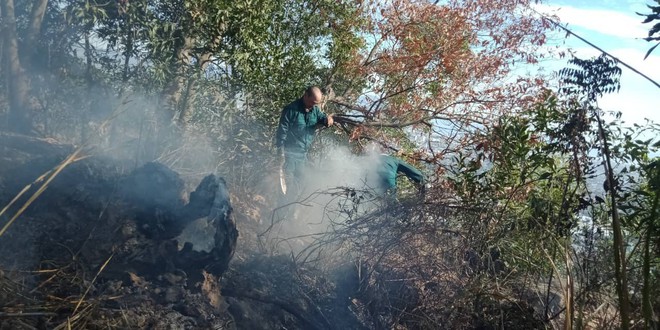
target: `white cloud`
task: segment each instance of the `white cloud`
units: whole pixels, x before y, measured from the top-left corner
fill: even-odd
[[[627,4],[623,6],[615,6],[616,0],[609,8],[618,7],[622,10],[588,7],[577,8],[575,3],[555,5],[538,5],[534,8],[539,12],[555,14],[560,18],[563,24],[568,24],[568,28],[575,31],[582,37],[602,48],[610,54],[641,72],[656,82],[660,82],[660,47],[644,61],[645,54],[653,44],[640,39],[633,39],[646,36],[650,27],[640,22],[644,19],[636,14]],[[622,70],[621,81],[621,88],[619,92],[605,95],[599,101],[599,105],[606,110],[621,111],[623,120],[629,124],[636,123],[643,124],[645,117],[660,124],[660,108],[657,103],[658,87],[648,80],[620,64]],[[587,59],[600,55],[600,51],[588,45],[574,37],[570,37],[560,42],[554,42],[552,46],[557,46],[561,49],[570,48],[578,58]],[[568,66],[567,58],[556,58],[543,63],[548,69],[555,70]],[[560,32],[561,38],[566,35]]]
[[[653,96],[635,90],[627,89],[623,84],[620,93],[608,94],[599,99],[599,104],[602,109],[609,111],[620,111],[622,115],[622,119],[629,125],[636,123],[641,125],[645,123],[645,119],[648,119],[656,123],[660,123],[660,118],[657,111],[654,107]]]
[[[567,5],[558,6],[552,5],[539,4],[535,5],[535,9],[542,13],[553,14],[559,17],[562,23],[567,24],[569,28],[576,26],[596,32],[611,36],[630,39],[646,37],[651,26],[642,24],[643,17],[633,14],[612,10],[596,8],[579,8]]]
[[[624,48],[616,48],[614,49],[605,49],[609,54],[639,71],[656,81],[660,80],[660,48],[648,56],[645,60],[644,57],[648,49]],[[573,47],[572,49],[576,56],[582,59],[587,59],[598,56],[600,55],[600,51],[587,45],[577,47]],[[622,65],[619,66],[625,71],[630,70]],[[649,49],[653,44],[649,44]]]
[[[658,107],[657,98],[659,88],[650,81],[622,65],[618,65],[622,68],[621,83],[621,88],[619,92],[605,95],[599,100],[599,104],[604,110],[622,111],[622,119],[628,123],[636,123],[643,124],[645,117],[655,122],[660,123],[660,108]],[[651,55],[645,60],[643,60],[646,51],[630,48],[620,48],[606,51],[632,67],[641,72],[656,82],[660,82],[660,55]],[[599,55],[599,52],[593,48],[586,46],[584,47],[573,48],[578,58],[587,59]]]

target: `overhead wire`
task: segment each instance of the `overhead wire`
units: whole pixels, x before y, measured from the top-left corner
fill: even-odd
[[[617,62],[641,76],[646,79],[652,83],[657,87],[660,88],[660,84],[648,76],[611,54],[589,41],[582,37],[563,25],[544,14],[539,12],[531,7],[531,10],[535,12],[543,18],[547,20],[567,33],[574,36],[583,42],[596,49]]]

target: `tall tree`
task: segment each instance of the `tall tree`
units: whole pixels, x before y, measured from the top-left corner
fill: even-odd
[[[10,127],[15,130],[21,132],[28,132],[30,129],[29,115],[27,114],[28,108],[28,96],[29,84],[27,75],[21,63],[21,59],[19,53],[19,48],[17,28],[17,21],[15,15],[15,8],[13,0],[3,0],[2,5],[2,11],[4,15],[5,27],[5,52],[4,56],[7,64],[6,76],[8,88],[9,107],[8,120]]]
[[[40,34],[43,21],[44,17],[48,4],[48,0],[38,0],[33,3],[30,15],[29,25],[26,36],[26,49],[34,49]]]
[[[583,60],[575,58],[568,62],[574,65],[578,68],[567,68],[560,71],[563,81],[568,85],[564,88],[564,92],[581,97],[580,101],[584,110],[588,111],[596,120],[597,130],[599,138],[607,189],[611,207],[611,220],[614,239],[613,245],[617,293],[619,297],[619,307],[621,315],[621,329],[630,329],[630,302],[628,290],[628,281],[624,232],[620,218],[618,188],[615,172],[613,165],[610,136],[607,131],[600,110],[597,106],[597,98],[606,93],[617,92],[620,86],[619,79],[622,70],[617,66],[615,61],[603,54],[597,58],[589,60]]]
[[[154,85],[161,88],[164,105],[176,122],[183,126],[193,117],[196,97],[199,93],[199,80],[208,77],[231,90],[249,96],[250,104],[265,103],[274,109],[299,94],[306,84],[322,82],[320,69],[328,67],[321,58],[328,53],[339,54],[345,51],[346,47],[328,49],[326,45],[336,32],[327,21],[332,20],[334,26],[339,26],[352,17],[355,2],[345,1],[317,0],[312,2],[297,0],[251,2],[236,2],[197,0],[191,1],[156,2],[142,1],[120,2],[108,8],[108,18],[101,21],[99,27],[100,35],[124,54],[124,72],[128,71],[129,57],[135,57],[136,62],[143,63],[139,56],[151,63],[150,70],[158,80]],[[142,55],[138,55],[138,47],[142,50]]]
[[[35,1],[32,6],[31,14],[28,20],[28,24],[27,37],[25,43],[20,43],[18,33],[18,21],[16,15],[16,10],[14,0],[2,0],[2,11],[5,24],[5,40],[4,55],[7,67],[5,76],[7,80],[8,90],[9,107],[8,122],[11,129],[23,133],[30,133],[32,126],[31,119],[31,114],[33,107],[30,101],[30,78],[25,69],[24,62],[28,62],[29,56],[32,52],[40,31],[48,1],[44,0]]]
[[[355,85],[337,91],[336,103],[347,107],[352,114],[360,117],[364,124],[353,136],[360,136],[368,125],[371,136],[382,136],[382,129],[411,126],[428,135],[426,140],[432,148],[453,148],[467,141],[468,135],[463,134],[502,115],[519,109],[533,101],[543,80],[513,74],[512,67],[515,63],[535,63],[539,55],[535,49],[545,43],[545,32],[549,27],[548,23],[534,16],[529,7],[530,1],[521,0],[495,1],[445,1],[391,0],[370,2],[365,12],[374,13],[363,31],[365,46],[357,57],[342,68],[356,78]]]

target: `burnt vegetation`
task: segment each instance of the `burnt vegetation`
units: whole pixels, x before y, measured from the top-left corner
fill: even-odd
[[[1,32],[0,59],[0,329],[657,329],[660,291],[658,283],[660,173],[657,123],[626,125],[617,113],[605,113],[597,102],[602,95],[619,91],[621,68],[605,55],[590,59],[572,58],[556,77],[528,75],[510,79],[515,64],[537,64],[553,21],[535,15],[529,1],[260,1],[144,1],[0,0]],[[318,129],[309,157],[310,180],[305,180],[299,196],[282,196],[278,173],[281,162],[272,145],[280,110],[312,84],[322,87],[324,112],[336,114],[334,127]],[[396,196],[380,196],[365,180],[376,164],[365,154],[374,144],[420,168],[428,179],[422,187],[398,177]],[[646,21],[657,19],[654,6]]]

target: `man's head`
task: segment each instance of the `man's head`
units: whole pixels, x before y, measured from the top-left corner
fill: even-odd
[[[323,95],[321,91],[318,87],[314,86],[313,86],[306,89],[304,94],[303,97],[303,102],[306,110],[312,109],[311,108],[315,105],[317,105],[321,103]]]

